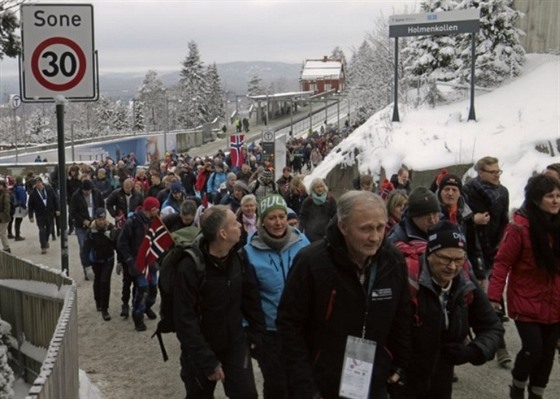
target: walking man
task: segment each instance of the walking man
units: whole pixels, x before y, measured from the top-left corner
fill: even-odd
[[[29,196],[28,203],[28,213],[30,222],[33,224],[36,218],[37,222],[37,226],[39,230],[39,238],[41,250],[41,254],[46,254],[49,247],[49,237],[53,227],[54,217],[60,215],[59,201],[55,192],[49,185],[45,185],[40,177],[36,177],[34,187]]]

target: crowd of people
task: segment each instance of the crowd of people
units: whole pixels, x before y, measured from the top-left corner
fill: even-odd
[[[264,379],[264,398],[335,398],[339,397],[449,399],[452,395],[455,366],[470,363],[477,366],[495,358],[505,368],[513,362],[504,342],[504,322],[514,321],[522,346],[513,363],[510,397],[539,399],[544,395],[560,333],[560,164],[554,164],[528,180],[523,204],[510,218],[508,189],[501,184],[499,159],[484,156],[473,165],[478,176],[467,181],[442,169],[430,187],[412,187],[410,170],[403,166],[395,175],[376,184],[372,176],[360,175],[354,182],[354,188],[335,200],[324,179],[314,178],[306,189],[301,168],[313,168],[340,137],[329,133],[291,142],[287,165],[275,182],[270,164],[260,157],[258,145],[246,149],[246,163],[233,169],[222,151],[207,159],[172,153],[146,167],[138,165],[133,153],[115,162],[109,158],[96,164],[71,165],[65,173],[69,215],[68,234],[76,234],[85,280],[93,280],[93,300],[103,320],[110,321],[110,287],[113,270],[122,276],[121,319],[132,317],[136,331],[147,330],[143,318],[157,319],[158,268],[146,262],[142,242],[156,217],[173,234],[187,233],[205,267],[202,277],[199,262],[188,256],[178,261],[173,310],[174,329],[181,346],[181,376],[189,398],[212,398],[217,381],[222,381],[227,397],[249,399],[258,397],[249,355],[257,360]],[[0,236],[4,251],[10,252],[9,239],[23,240],[20,224],[25,217],[38,226],[40,253],[48,253],[49,241],[61,234],[58,171],[48,176],[27,175],[0,181]]]

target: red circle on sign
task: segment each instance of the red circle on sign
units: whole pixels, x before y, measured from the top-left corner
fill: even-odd
[[[64,91],[69,90],[78,85],[85,75],[86,69],[86,58],[84,53],[77,43],[65,37],[52,37],[40,43],[34,51],[31,60],[31,66],[33,74],[38,83],[49,90],[58,91]],[[79,61],[78,70],[75,77],[68,82],[63,84],[58,84],[48,81],[41,73],[39,69],[39,57],[47,47],[57,44],[65,45],[71,48],[77,56]]]

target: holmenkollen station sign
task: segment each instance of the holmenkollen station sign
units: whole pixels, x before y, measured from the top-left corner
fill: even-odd
[[[421,36],[438,35],[445,35],[465,33],[473,33],[478,31],[480,23],[479,17],[480,13],[479,9],[468,9],[464,10],[459,10],[443,12],[418,14],[400,15],[391,15],[389,21],[389,37]]]
[[[471,101],[468,120],[476,120],[474,108],[474,88],[475,72],[474,68],[475,58],[475,35],[480,29],[480,9],[465,9],[452,11],[438,12],[419,14],[395,15],[390,16],[389,21],[389,37],[395,37],[394,88],[394,104],[392,121],[397,123],[400,119],[398,109],[398,38],[409,36],[427,36],[450,35],[466,33],[471,33]]]

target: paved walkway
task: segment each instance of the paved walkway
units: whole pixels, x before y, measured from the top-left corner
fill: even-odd
[[[156,339],[151,340],[150,335],[155,329],[156,321],[147,320],[148,331],[141,333],[135,332],[131,321],[122,321],[118,316],[120,309],[120,277],[113,273],[110,312],[114,319],[109,322],[103,322],[93,303],[91,282],[84,281],[82,270],[79,264],[77,240],[76,235],[70,235],[69,240],[70,276],[74,278],[78,287],[79,354],[80,368],[86,371],[89,377],[101,390],[105,398],[124,399],[141,397],[152,398],[175,398],[184,397],[184,390],[179,375],[179,350],[177,341],[172,334],[167,334],[164,338],[170,357],[169,362],[163,363]],[[456,368],[460,381],[454,385],[454,399],[485,399],[508,398],[507,387],[510,380],[509,370],[500,368],[494,360],[482,366],[478,367],[467,365]],[[49,253],[45,255],[40,254],[37,228],[26,219],[22,225],[22,234],[27,240],[20,242],[10,241],[12,253],[34,262],[60,270],[60,241],[51,242]],[[556,359],[549,386],[545,398],[560,398],[560,367]],[[515,354],[519,348],[519,341],[512,321],[506,324],[506,340],[511,353]],[[255,365],[257,384],[262,388],[262,376]],[[226,398],[219,384],[216,399]]]

